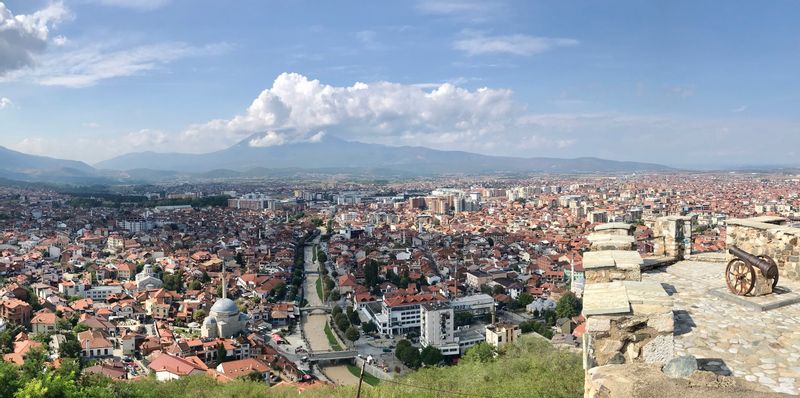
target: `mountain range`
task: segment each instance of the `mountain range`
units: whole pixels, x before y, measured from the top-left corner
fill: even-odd
[[[203,154],[142,152],[130,153],[97,163],[94,167],[82,162],[30,155],[0,147],[0,177],[31,181],[59,181],[72,182],[79,180],[131,180],[154,181],[181,176],[200,178],[219,178],[250,177],[301,172],[370,174],[377,175],[406,175],[471,174],[507,172],[518,173],[572,173],[669,171],[674,169],[659,164],[608,160],[588,157],[570,159],[543,157],[518,157],[485,155],[459,151],[448,151],[412,146],[390,146],[342,140],[328,135],[316,142],[301,142],[265,147],[252,146],[251,142],[262,134],[255,134],[226,149]]]

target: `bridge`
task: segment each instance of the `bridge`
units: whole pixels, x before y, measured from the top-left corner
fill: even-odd
[[[308,353],[308,358],[309,362],[329,361],[342,360],[355,359],[358,355],[358,351],[313,351]]]
[[[302,312],[312,312],[316,310],[325,311],[323,312],[329,313],[333,310],[330,308],[332,307],[323,305],[324,306],[311,306],[301,307],[300,310]]]

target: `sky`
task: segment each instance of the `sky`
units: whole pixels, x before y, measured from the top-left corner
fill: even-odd
[[[798,165],[800,151],[800,2],[794,1],[501,1],[441,0],[414,1],[118,0],[0,0],[0,145],[24,152],[95,163],[125,153],[142,151],[202,153],[222,149],[246,139],[254,147],[317,140],[325,134],[355,141],[516,156],[591,157],[654,162],[680,167],[703,168],[749,165]]]

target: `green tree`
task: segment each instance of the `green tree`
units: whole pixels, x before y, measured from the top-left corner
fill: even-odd
[[[199,309],[195,311],[194,311],[192,316],[194,321],[198,322],[202,322],[207,315],[205,311],[206,310]]]
[[[352,326],[348,327],[345,333],[345,337],[349,340],[351,341],[355,341],[359,339],[360,335],[356,327]]]
[[[20,368],[25,378],[29,380],[31,379],[35,379],[43,370],[48,357],[46,349],[42,346],[38,346],[29,350],[25,358],[24,364]]]
[[[484,363],[493,361],[496,352],[494,347],[485,342],[481,342],[472,347],[467,350],[464,356],[464,360],[470,362],[479,362]]]
[[[501,285],[497,284],[496,286],[495,284],[492,290],[493,295],[504,294],[506,293],[506,289]]]
[[[352,306],[348,306],[346,310],[347,317],[351,324],[356,325],[360,325],[361,321],[359,316]]]
[[[218,366],[222,363],[227,359],[227,352],[223,344],[221,344],[221,343],[217,345],[216,352],[217,352],[216,365]]]
[[[339,314],[340,314],[344,311],[342,309],[339,305],[335,305],[332,309],[331,314],[334,318]]]
[[[532,295],[526,292],[523,292],[518,295],[517,301],[520,307],[524,307],[533,302],[534,298]]]
[[[364,271],[365,275],[365,285],[369,288],[373,287],[379,283],[379,267],[378,263],[374,260],[370,260],[365,267]]]
[[[378,329],[376,324],[372,321],[371,320],[361,325],[362,329],[362,330],[365,334],[369,334],[377,332]]]
[[[420,356],[422,363],[429,366],[436,365],[442,362],[443,356],[440,350],[432,346],[426,346],[421,352]]]
[[[572,293],[568,292],[561,297],[558,301],[556,307],[556,314],[557,318],[571,318],[580,314],[581,308],[581,304],[579,299]]]
[[[544,310],[541,315],[544,320],[546,325],[550,326],[554,326],[558,318],[556,312],[552,310]]]
[[[198,280],[193,280],[189,285],[189,290],[200,290],[202,287],[202,283]]]
[[[414,369],[418,368],[421,364],[420,354],[418,349],[411,344],[408,340],[402,339],[404,340],[399,341],[396,347],[395,352],[395,356],[404,364],[408,367]]]
[[[0,361],[0,397],[13,397],[15,392],[19,389],[21,382],[19,376],[17,367],[10,362]]]

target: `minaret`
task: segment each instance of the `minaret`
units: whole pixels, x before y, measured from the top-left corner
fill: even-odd
[[[222,299],[225,299],[227,295],[227,287],[225,281],[225,267],[223,264],[222,269]]]

